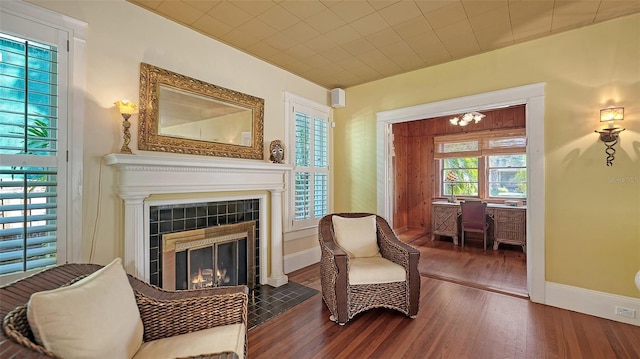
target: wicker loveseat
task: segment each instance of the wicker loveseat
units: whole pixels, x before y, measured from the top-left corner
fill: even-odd
[[[387,308],[399,311],[410,317],[414,317],[418,314],[420,290],[420,278],[417,266],[421,254],[418,250],[399,240],[384,218],[370,213],[337,213],[327,215],[320,220],[318,237],[321,250],[321,282],[323,299],[331,314],[331,320],[343,325],[359,313],[374,308]],[[345,249],[345,242],[339,243],[334,219],[337,215],[344,224],[344,219],[360,219],[369,221],[367,226],[371,226],[367,234],[372,237],[372,243],[368,244],[376,254],[362,257]],[[362,234],[357,230],[348,232],[347,241]],[[382,271],[386,271],[390,265],[395,273],[390,280]],[[383,269],[379,270],[379,259],[383,262],[393,262],[382,265]],[[359,226],[363,221],[349,221]],[[355,262],[365,260],[364,266]],[[359,271],[358,275],[354,275],[354,267]],[[360,250],[364,246],[356,245]]]
[[[166,291],[150,285],[131,276],[126,276],[133,291],[142,322],[143,330],[142,341],[146,343],[159,339],[207,332],[211,328],[241,324],[247,329],[248,289],[244,286],[215,288],[202,290],[184,291]],[[0,336],[0,358],[22,358],[57,357],[54,353],[37,344],[27,319],[27,305],[33,293],[50,290],[66,286],[92,274],[104,266],[88,264],[66,264],[47,269],[34,275],[7,285],[0,288],[0,315],[3,319],[3,330]],[[244,329],[244,338],[238,337],[238,345],[242,347],[240,340],[244,339],[244,352],[227,351],[208,354],[196,353],[198,358],[222,358],[226,359],[246,357],[247,335]],[[120,343],[111,343],[115,346]]]

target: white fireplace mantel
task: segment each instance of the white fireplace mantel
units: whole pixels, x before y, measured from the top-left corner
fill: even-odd
[[[269,241],[271,252],[271,274],[261,273],[261,284],[268,284],[276,287],[287,283],[287,276],[283,273],[282,232],[282,193],[285,189],[285,180],[289,171],[293,169],[292,165],[282,164],[275,164],[263,161],[239,159],[203,158],[138,154],[110,154],[105,156],[105,164],[117,167],[119,173],[118,194],[124,201],[125,208],[124,219],[124,264],[127,272],[137,277],[149,281],[148,266],[145,262],[144,235],[144,202],[152,194],[163,194],[208,193],[212,192],[265,190],[271,192],[271,228]],[[266,271],[266,263],[260,266]]]

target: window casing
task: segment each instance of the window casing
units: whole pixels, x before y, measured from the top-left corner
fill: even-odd
[[[75,52],[75,44],[84,44],[84,23],[70,19],[61,19],[58,15],[26,3],[9,2],[0,9],[0,51],[2,58],[0,65],[0,202],[0,283],[7,283],[50,265],[79,260],[82,216],[82,193],[72,194],[69,189],[82,184],[82,158],[81,121],[72,121],[73,116],[83,112],[83,95],[84,65],[77,60],[83,57],[83,46]],[[69,112],[71,100],[76,103],[73,114]],[[79,90],[72,92],[74,86]]]
[[[458,197],[474,197],[488,200],[521,199],[526,198],[527,189],[526,174],[526,138],[524,129],[487,131],[461,135],[438,136],[434,138],[434,156],[438,170],[436,179],[437,187],[436,196],[443,197],[448,197],[454,194]]]
[[[291,177],[289,188],[290,207],[288,211],[289,225],[287,230],[298,230],[317,226],[318,220],[328,213],[329,207],[330,181],[329,160],[330,156],[329,135],[330,124],[328,107],[292,95],[288,95],[288,107],[289,117],[290,135],[293,145],[289,152],[294,166]]]

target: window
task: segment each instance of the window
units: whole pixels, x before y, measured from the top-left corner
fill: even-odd
[[[506,198],[526,198],[527,188],[526,161],[526,154],[516,154],[514,155],[504,155],[488,156],[488,177],[489,197]]]
[[[442,162],[441,178],[444,178],[443,185],[441,192],[445,195],[450,196],[454,194],[458,196],[470,196],[477,197],[479,194],[478,190],[479,186],[478,177],[478,158],[474,157],[468,157],[464,158],[451,158],[443,159]]]
[[[0,168],[0,206],[2,213],[0,224],[0,275],[57,264],[57,231],[58,115],[57,82],[58,52],[56,47],[18,38],[0,33],[0,51],[3,60],[1,64],[0,87],[0,151],[3,155],[3,164]]]
[[[434,154],[439,170],[437,180],[439,191],[438,196],[448,196],[477,197],[485,199],[495,199],[526,198],[527,188],[526,157],[526,139],[524,129],[502,130],[480,132],[461,135],[439,136],[434,139],[435,150]]]
[[[73,166],[68,165],[69,131],[79,129],[72,126],[68,112],[69,92],[69,43],[71,28],[80,30],[79,21],[67,28],[70,23],[49,12],[27,4],[9,3],[0,12],[0,236],[0,279],[4,282],[24,276],[27,272],[70,260],[79,260],[74,251],[79,251],[79,230],[68,230],[73,226],[81,226],[81,218],[73,218],[67,213],[81,211],[81,195],[76,194],[73,209],[69,205],[68,182],[81,183],[81,164],[72,169],[80,172],[69,176]],[[81,141],[72,142],[81,149],[70,157],[74,160],[82,158]],[[80,104],[83,100],[82,96],[75,96]]]
[[[327,107],[312,102],[292,95],[288,95],[292,131],[291,135],[294,145],[291,154],[294,167],[292,175],[292,196],[290,216],[292,221],[289,229],[301,229],[316,226],[320,218],[328,213],[329,201],[329,111]]]

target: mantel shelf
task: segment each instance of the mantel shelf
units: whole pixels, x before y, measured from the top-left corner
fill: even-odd
[[[184,156],[170,156],[118,154],[110,154],[105,156],[106,164],[118,168],[119,174],[118,192],[122,198],[133,197],[146,197],[152,194],[207,192],[258,190],[279,191],[284,191],[287,176],[293,168],[293,165],[268,163],[264,161]]]
[[[153,168],[180,168],[184,170],[189,168],[194,169],[225,169],[248,170],[257,170],[271,172],[291,171],[294,166],[287,164],[277,164],[264,161],[243,159],[230,159],[215,157],[205,157],[185,156],[183,157],[170,155],[164,156],[153,155],[127,154],[112,153],[105,156],[105,161],[107,165],[112,165],[118,167],[137,167],[150,169]]]

